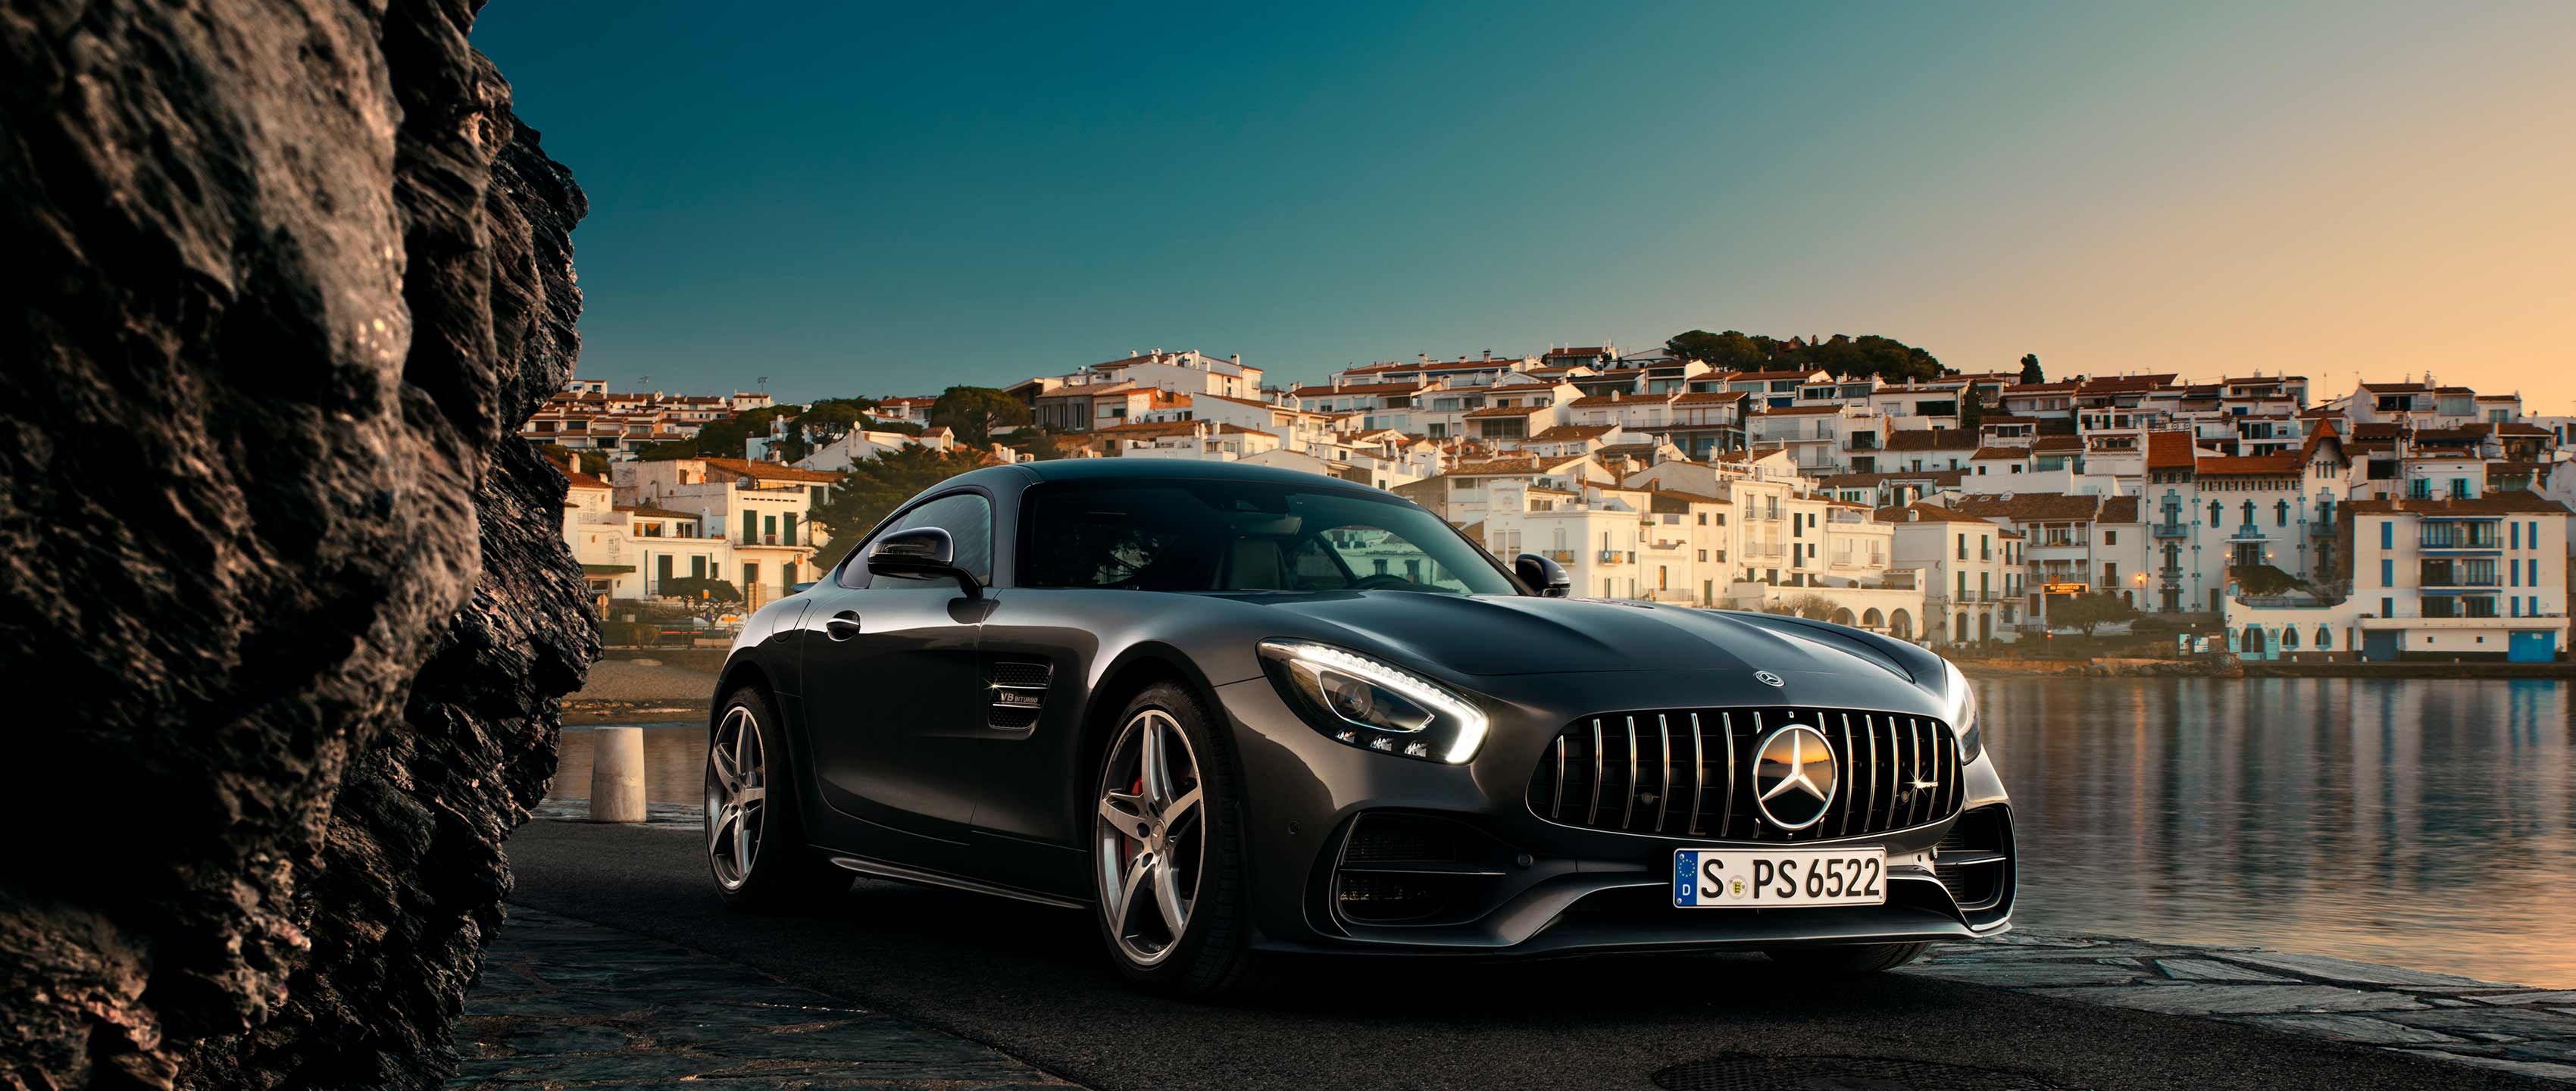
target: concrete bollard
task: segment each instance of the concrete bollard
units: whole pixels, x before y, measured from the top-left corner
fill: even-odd
[[[596,822],[640,823],[647,819],[643,736],[641,727],[601,727],[590,731],[594,739],[590,802],[590,819]]]

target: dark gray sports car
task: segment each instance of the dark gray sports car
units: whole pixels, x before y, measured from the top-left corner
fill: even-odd
[[[1979,742],[1976,699],[1956,668],[1918,647],[1848,628],[1787,617],[1566,598],[1562,572],[1537,555],[1507,567],[1424,509],[1385,492],[1314,475],[1189,461],[1109,458],[984,468],[933,487],[866,534],[830,578],[754,614],[723,671],[706,768],[706,836],[712,875],[728,902],[756,908],[845,893],[852,872],[1090,910],[1119,969],[1147,985],[1192,993],[1229,987],[1269,951],[1524,955],[1748,947],[1818,969],[1875,970],[1903,964],[1932,940],[2005,930],[2016,885],[2009,801]]]

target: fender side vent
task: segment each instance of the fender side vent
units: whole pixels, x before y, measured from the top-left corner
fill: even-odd
[[[1043,661],[1015,660],[995,660],[987,663],[988,727],[998,730],[1023,731],[1033,728],[1040,717],[1051,676],[1051,665]]]

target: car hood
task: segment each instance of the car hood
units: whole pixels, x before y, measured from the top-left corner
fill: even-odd
[[[1374,591],[1253,599],[1262,606],[1307,617],[1343,635],[1316,635],[1364,651],[1374,649],[1440,671],[1470,676],[1670,670],[1767,670],[1781,674],[1883,671],[1914,683],[1916,674],[1878,639],[1860,631],[1787,617],[1606,600],[1556,599],[1522,596],[1457,596],[1414,592]]]

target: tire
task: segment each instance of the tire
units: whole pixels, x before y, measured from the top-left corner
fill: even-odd
[[[1892,970],[1912,962],[1931,946],[1924,942],[1909,943],[1855,944],[1770,949],[1763,952],[1773,962],[1801,970],[1832,974],[1866,974]]]
[[[1092,869],[1095,879],[1094,917],[1111,960],[1129,981],[1149,991],[1185,997],[1205,997],[1254,988],[1261,979],[1258,954],[1248,949],[1247,887],[1238,778],[1213,726],[1217,721],[1204,701],[1184,686],[1163,682],[1139,692],[1121,711],[1091,781],[1093,797]],[[1168,773],[1161,801],[1145,791],[1143,740],[1148,734],[1160,739]],[[1168,868],[1185,912],[1177,936],[1169,934],[1169,914],[1152,868]],[[1188,757],[1190,782],[1184,783],[1170,756]],[[1141,879],[1134,873],[1148,855],[1156,858]]]
[[[706,803],[701,845],[717,890],[730,909],[753,912],[811,911],[848,892],[853,875],[831,864],[810,848],[798,809],[793,759],[771,702],[759,689],[745,685],[727,695],[710,736],[704,775]],[[741,789],[755,788],[760,793],[750,802],[738,802]],[[736,761],[748,766],[748,776],[736,776]],[[748,855],[748,867],[739,858]]]

